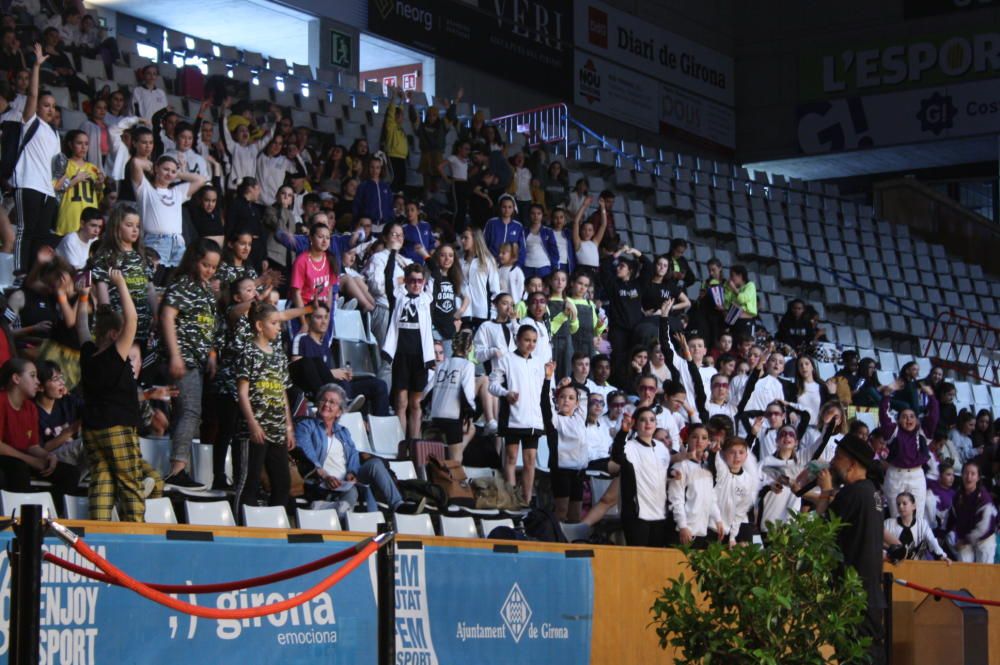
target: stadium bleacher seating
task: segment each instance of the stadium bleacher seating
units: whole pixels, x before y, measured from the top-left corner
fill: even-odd
[[[647,253],[665,252],[671,238],[687,238],[697,266],[716,256],[728,267],[737,258],[747,265],[759,290],[761,319],[772,332],[790,300],[800,297],[818,308],[829,341],[879,360],[879,380],[887,383],[907,360],[917,361],[922,376],[930,372],[929,338],[939,315],[949,312],[1000,328],[1000,279],[947,253],[943,245],[911,234],[910,229],[878,219],[872,207],[842,196],[835,186],[749,170],[735,164],[595,135],[573,127],[567,142],[568,154],[555,154],[568,168],[570,183],[587,177],[592,193],[609,187],[617,191],[614,210],[625,242]],[[310,127],[318,144],[333,136],[342,144],[361,137],[377,143],[383,125],[386,100],[380,88],[358,87],[357,79],[341,71],[317,69],[169,30],[165,42],[152,38],[143,46],[156,48],[163,85],[176,112],[191,120],[199,103],[180,94],[177,69],[196,57],[204,73],[245,83],[250,100],[284,106],[296,125]],[[342,419],[359,450],[392,459],[403,436],[398,419],[345,414]],[[340,360],[350,360],[355,373],[375,372],[375,355],[358,312],[337,310],[334,323]],[[134,38],[117,37],[120,59],[109,68],[113,85],[129,92],[137,83],[136,70],[148,62]],[[1000,389],[949,375],[958,389],[958,405],[1000,413]],[[189,523],[234,524],[228,503],[186,502]],[[76,129],[85,119],[83,108],[66,87],[51,89],[62,111],[62,130]],[[165,475],[169,467],[167,439],[142,439],[142,456]],[[299,523],[310,528],[336,529],[341,526],[335,512],[299,510]],[[200,481],[211,482],[211,445],[195,444],[193,472]],[[465,537],[476,530],[473,517],[440,517],[443,534]],[[79,73],[99,88],[110,73],[99,59],[81,58]],[[170,500],[154,499],[147,502],[147,521],[176,523]],[[350,514],[344,528],[371,532],[384,515]],[[393,461],[391,466],[399,479],[418,477],[412,463]],[[484,536],[496,526],[514,526],[507,518],[479,520]],[[5,491],[2,498],[5,515],[24,499]],[[85,503],[75,499],[66,503],[66,514],[85,515]],[[467,120],[477,111],[490,111],[467,103],[460,105],[459,116]],[[419,163],[419,148],[410,131],[410,164]],[[33,496],[55,512],[56,507],[47,491]],[[423,114],[430,103],[421,92],[412,101]],[[996,348],[978,348],[974,358],[992,358]],[[819,375],[827,379],[838,367],[824,362]],[[467,469],[469,477],[494,474],[492,470]],[[516,146],[524,137],[510,134],[505,138]],[[457,138],[454,129],[449,133],[446,152]],[[606,479],[592,478],[592,485],[606,487]],[[425,522],[415,525],[402,521],[423,534]],[[10,277],[0,265],[0,282]],[[687,295],[698,296],[696,283]]]

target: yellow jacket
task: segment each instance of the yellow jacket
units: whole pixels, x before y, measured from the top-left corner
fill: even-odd
[[[396,103],[392,103],[387,107],[384,129],[384,143],[383,147],[388,157],[392,158],[405,159],[408,155],[408,144],[406,135],[401,125],[397,122],[395,117],[398,106]]]

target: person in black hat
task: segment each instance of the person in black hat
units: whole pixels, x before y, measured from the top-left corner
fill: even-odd
[[[868,605],[865,618],[860,628],[860,635],[873,638],[868,654],[871,663],[877,665],[885,662],[884,628],[882,619],[885,602],[881,588],[883,521],[882,494],[871,478],[877,475],[877,467],[872,450],[865,441],[854,435],[848,435],[838,442],[836,452],[828,468],[818,473],[817,482],[822,491],[817,507],[818,513],[825,514],[828,509],[846,524],[837,534],[838,545],[843,553],[843,565],[854,567],[861,578],[868,597]],[[842,486],[834,491],[835,484]]]

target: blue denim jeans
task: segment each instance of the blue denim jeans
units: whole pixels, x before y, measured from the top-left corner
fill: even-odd
[[[176,267],[180,262],[186,248],[186,245],[182,234],[161,234],[149,233],[145,235],[144,240],[146,247],[154,249],[160,255],[160,263],[167,267]]]
[[[394,510],[404,501],[383,461],[379,459],[372,458],[362,464],[357,477],[359,482],[368,486],[365,491],[365,499],[368,512],[372,512],[377,510],[376,496],[381,499]]]

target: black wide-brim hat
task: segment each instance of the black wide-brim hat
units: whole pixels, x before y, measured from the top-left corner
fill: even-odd
[[[864,466],[869,471],[879,471],[879,466],[875,458],[875,453],[868,443],[857,436],[848,434],[837,443],[837,452],[841,451]]]

